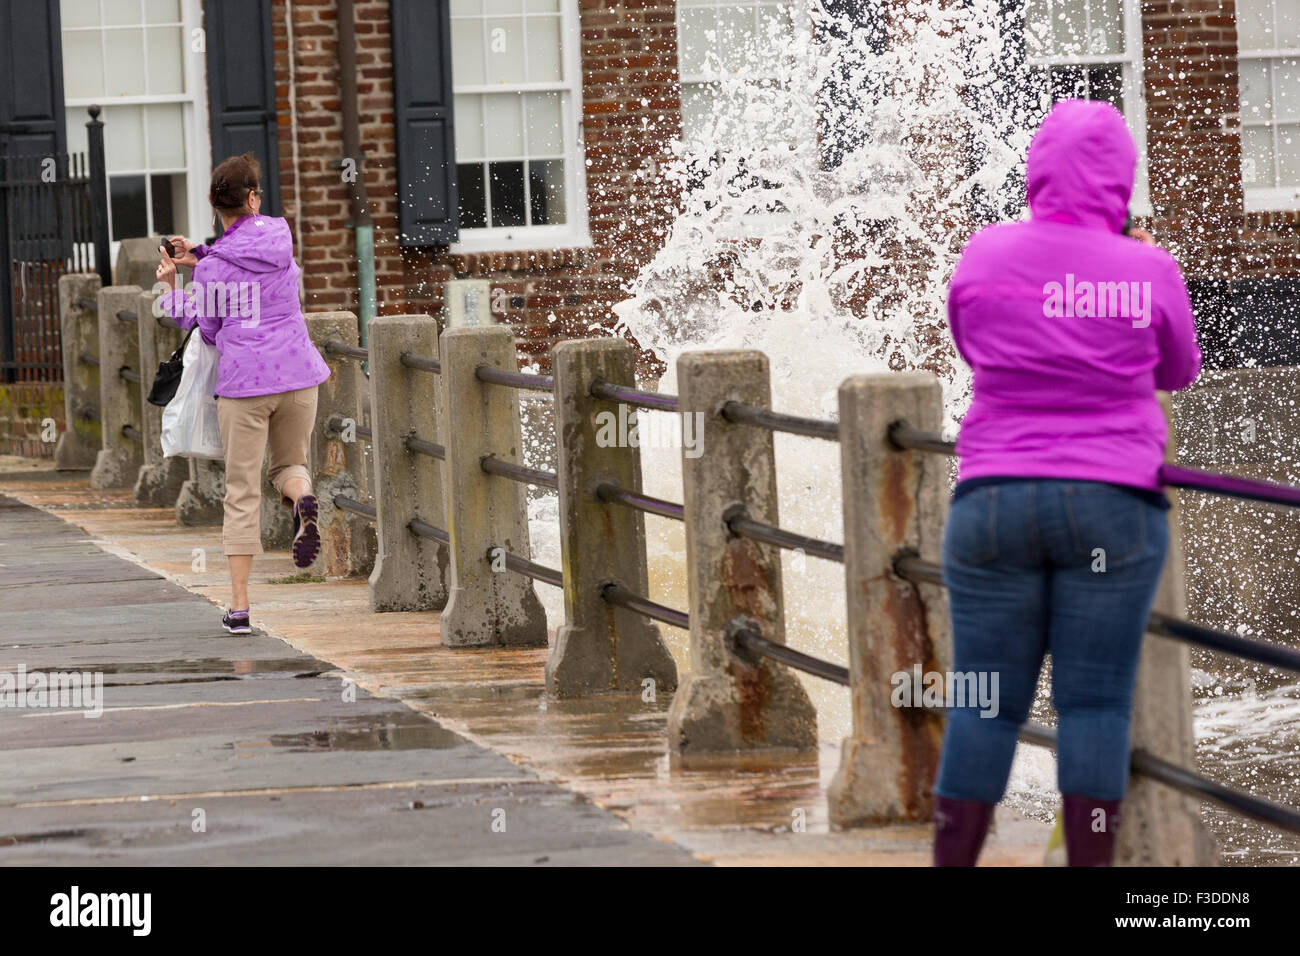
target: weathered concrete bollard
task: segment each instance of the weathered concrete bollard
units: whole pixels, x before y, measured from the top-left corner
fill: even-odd
[[[224,515],[225,474],[223,462],[205,459],[187,459],[186,467],[188,478],[182,485],[175,504],[177,523],[182,526],[195,526],[221,523]]]
[[[447,604],[450,570],[450,552],[446,545],[416,536],[407,528],[412,518],[439,528],[446,528],[443,495],[443,461],[407,450],[406,440],[413,437],[440,444],[444,435],[441,382],[437,374],[404,366],[401,359],[404,352],[431,358],[438,355],[438,330],[436,322],[428,315],[377,316],[369,325],[368,340],[373,439],[371,445],[375,471],[378,545],[374,568],[369,578],[371,606],[374,611],[441,609]]]
[[[135,285],[144,290],[150,290],[157,282],[156,272],[161,256],[159,248],[161,237],[146,236],[127,238],[120,241],[114,269],[114,281],[120,285]]]
[[[65,430],[59,435],[55,451],[55,465],[57,470],[81,470],[93,468],[103,443],[100,416],[100,370],[98,365],[83,361],[82,356],[97,360],[99,352],[98,302],[101,280],[95,274],[66,274],[58,282],[62,352],[64,376]]]
[[[187,462],[182,457],[164,458],[161,445],[162,408],[149,403],[146,398],[159,363],[170,357],[183,339],[183,334],[170,319],[155,317],[154,304],[158,297],[152,289],[140,294],[137,301],[139,351],[138,366],[141,372],[141,430],[144,436],[143,447],[144,464],[139,471],[134,490],[136,504],[153,507],[170,507],[174,505],[189,474]]]
[[[1216,845],[1204,823],[1198,800],[1141,775],[1132,775],[1122,810],[1116,850],[1116,866],[1212,866],[1218,862]],[[1196,769],[1195,733],[1193,724],[1189,650],[1186,644],[1148,633],[1144,639],[1135,691],[1130,736],[1131,746],[1185,768]],[[1166,489],[1173,508],[1168,513],[1170,545],[1153,609],[1179,618],[1186,617],[1186,593],[1179,499],[1177,491]],[[1177,460],[1177,447],[1171,426],[1166,449],[1167,461]],[[1167,421],[1173,422],[1168,395],[1161,394]]]
[[[364,442],[333,432],[328,425],[335,416],[361,425],[362,393],[366,387],[359,361],[332,355],[325,345],[334,339],[348,345],[357,345],[358,329],[356,316],[348,311],[305,314],[309,335],[330,369],[330,378],[320,385],[309,467],[320,504],[319,522],[322,544],[323,573],[330,576],[370,573],[373,563],[375,534],[370,522],[364,517],[335,507],[333,501],[336,494],[366,502]],[[262,509],[280,506],[273,493]]]
[[[603,338],[562,342],[552,350],[555,391],[559,509],[566,616],[545,669],[548,692],[562,698],[617,691],[641,691],[645,680],[653,681],[656,692],[676,689],[677,667],[656,626],[641,614],[608,604],[601,596],[602,587],[613,582],[636,594],[649,594],[644,515],[639,511],[602,501],[596,494],[602,482],[630,492],[641,492],[641,462],[638,448],[600,438],[601,433],[621,434],[617,427],[621,415],[635,420],[636,410],[590,395],[591,384],[597,380],[634,387],[634,349],[623,339]]]
[[[732,534],[725,522],[736,513],[777,525],[778,503],[772,432],[748,425],[729,423],[720,413],[728,400],[770,406],[770,376],[767,356],[755,351],[689,352],[678,359],[679,408],[683,416],[699,415],[698,457],[688,456],[683,446],[683,475],[690,604],[691,670],[671,703],[668,724],[670,750],[684,756],[756,749],[813,749],[817,744],[816,713],[798,677],[784,666],[765,658],[752,660],[729,649],[728,633],[743,621],[753,622],[768,641],[785,643],[780,551],[774,546]]]
[[[838,827],[929,819],[944,725],[942,710],[893,706],[891,677],[897,673],[948,674],[952,665],[950,622],[945,589],[937,585],[912,583],[892,573],[893,559],[903,550],[926,556],[940,555],[948,502],[947,457],[893,448],[888,439],[889,424],[902,418],[918,429],[939,432],[942,422],[942,393],[939,381],[929,373],[893,373],[849,378],[839,389],[839,407],[848,635],[852,692],[852,734],[843,741],[841,764],[828,790],[829,820]]]
[[[545,613],[528,578],[505,569],[505,553],[530,558],[525,489],[521,484],[483,471],[480,461],[489,455],[514,464],[520,461],[522,446],[518,396],[514,389],[483,383],[476,378],[475,369],[483,365],[514,371],[518,369],[513,333],[505,326],[455,328],[445,331],[441,338],[442,377],[447,421],[446,506],[452,558],[452,575],[448,603],[441,617],[441,642],[448,646],[546,646],[547,632]]]
[[[136,382],[129,381],[120,376],[123,369],[138,372],[139,356],[136,310],[141,290],[136,286],[112,286],[100,290],[98,300],[99,326],[100,398],[102,443],[90,476],[91,487],[97,489],[132,487],[143,462],[142,442],[131,437],[127,429],[140,430],[141,386]]]

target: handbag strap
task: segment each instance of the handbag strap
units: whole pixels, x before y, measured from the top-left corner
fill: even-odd
[[[182,358],[187,345],[194,332],[198,327],[197,322],[186,334],[179,347],[173,353],[172,360]]]

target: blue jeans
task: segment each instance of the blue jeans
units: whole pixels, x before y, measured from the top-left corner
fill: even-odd
[[[1052,699],[1058,714],[1058,783],[1060,792],[1106,800],[1122,800],[1127,787],[1131,703],[1142,639],[1168,547],[1168,525],[1163,509],[1122,488],[1099,482],[1029,479],[977,486],[953,501],[944,541],[944,578],[950,594],[955,672],[984,672],[998,675],[997,716],[982,716],[977,702],[950,711],[935,792],[944,797],[997,803],[1005,792],[1020,728],[1030,711],[1044,654],[1052,656]]]

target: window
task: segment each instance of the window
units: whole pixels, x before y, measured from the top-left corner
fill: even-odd
[[[1131,207],[1135,213],[1149,214],[1145,152],[1146,131],[1142,89],[1143,71],[1140,6],[1137,0],[1026,0],[1027,51],[1030,64],[1043,95],[1049,103],[1069,97],[1109,101],[1123,112],[1138,147],[1139,162]]]
[[[198,0],[61,0],[62,37],[68,150],[86,150],[86,105],[101,104],[109,187],[110,234],[113,240],[159,233],[206,233],[207,129],[201,70],[202,57],[190,53],[191,32],[199,23]]]
[[[457,248],[573,244],[585,241],[585,183],[580,145],[581,72],[577,63],[578,34],[576,0],[451,0],[451,26],[456,165],[460,237]]]
[[[717,128],[715,120],[718,109],[725,109],[718,86],[720,77],[744,75],[752,82],[773,82],[776,74],[763,66],[775,62],[780,52],[774,45],[791,36],[793,28],[791,0],[680,0],[677,4],[678,41],[683,130],[685,142],[697,144],[727,130]],[[725,144],[713,143],[720,148]]]
[[[1238,0],[1237,13],[1242,161],[1242,178],[1247,209],[1297,208],[1300,204],[1300,13],[1292,5],[1270,0]]]

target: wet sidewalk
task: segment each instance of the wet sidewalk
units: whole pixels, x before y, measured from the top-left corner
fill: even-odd
[[[0,573],[0,670],[103,670],[105,714],[93,720],[76,713],[0,710],[0,746],[13,773],[0,780],[0,863],[315,863],[794,864],[926,865],[930,828],[918,824],[833,833],[826,822],[825,788],[840,756],[833,741],[810,759],[744,760],[682,768],[670,761],[665,748],[667,700],[613,697],[571,702],[548,701],[543,692],[544,649],[443,649],[435,613],[371,613],[364,579],[287,583],[295,570],[284,553],[256,560],[252,588],[256,634],[241,638],[225,634],[218,621],[229,592],[218,527],[180,528],[170,510],[134,508],[127,492],[91,492],[83,475],[53,473],[46,465],[0,459]],[[994,865],[1037,865],[1048,835],[1044,825],[1001,810],[983,862]],[[195,810],[203,811],[207,832],[194,832]]]

